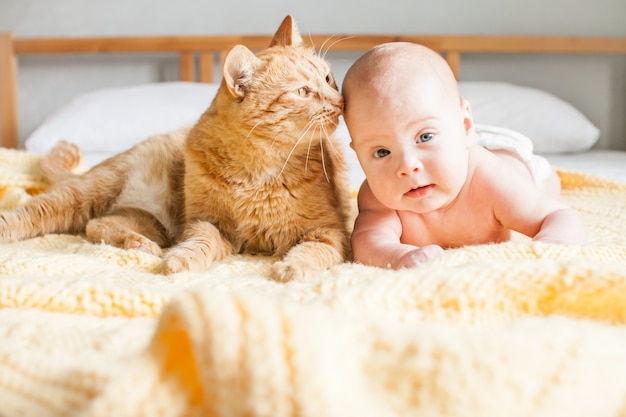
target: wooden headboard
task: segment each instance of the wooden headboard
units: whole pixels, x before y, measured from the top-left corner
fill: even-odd
[[[236,44],[243,44],[254,50],[262,49],[268,45],[271,39],[271,35],[218,36],[101,37],[85,38],[16,38],[10,33],[0,33],[0,147],[18,148],[18,116],[17,83],[19,56],[28,54],[107,53],[177,52],[179,56],[180,80],[185,81],[214,82],[214,62],[220,62],[226,51]],[[587,54],[626,54],[626,38],[614,37],[492,36],[460,35],[312,35],[304,37],[306,41],[319,48],[323,47],[333,51],[356,51],[363,52],[377,44],[395,41],[407,41],[423,44],[443,54],[458,79],[462,54],[477,53],[544,53],[557,54],[564,53]]]

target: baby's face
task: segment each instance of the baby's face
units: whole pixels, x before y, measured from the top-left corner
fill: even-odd
[[[469,133],[472,126],[468,103],[461,104],[458,98],[444,92],[436,78],[425,78],[410,77],[391,81],[376,88],[368,86],[360,91],[351,91],[344,117],[352,138],[352,146],[366,175],[368,183],[373,193],[382,204],[394,209],[425,213],[445,207],[455,200],[467,177],[469,148],[473,142],[473,136]]]

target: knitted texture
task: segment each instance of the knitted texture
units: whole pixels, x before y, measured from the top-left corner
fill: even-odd
[[[270,279],[272,258],[236,255],[212,266],[208,272],[161,276],[162,259],[141,252],[91,244],[81,236],[53,235],[0,246],[0,415],[4,417],[54,416],[313,416],[317,417],[434,415],[439,416],[626,416],[626,223],[626,185],[570,171],[560,171],[564,199],[580,213],[590,236],[589,246],[571,246],[529,241],[470,246],[446,251],[443,256],[413,269],[394,271],[347,263],[335,267],[308,283],[278,283]],[[0,208],[15,207],[46,187],[38,174],[37,157],[25,152],[0,149]]]

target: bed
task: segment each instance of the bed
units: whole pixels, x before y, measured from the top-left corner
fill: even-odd
[[[461,247],[417,268],[395,271],[344,262],[306,283],[279,283],[269,279],[272,257],[234,255],[203,273],[161,274],[162,259],[142,252],[92,244],[79,235],[50,235],[0,246],[0,416],[364,416],[626,416],[626,152],[595,150],[599,130],[571,105],[541,90],[500,82],[461,82],[461,92],[470,99],[479,130],[497,127],[523,133],[557,166],[563,187],[563,198],[581,214],[591,236],[589,245],[579,247],[528,241]],[[75,142],[83,149],[87,168],[149,134],[191,123],[215,93],[222,54],[237,42],[258,50],[269,43],[270,36],[228,36],[61,39],[19,39],[0,33],[0,110],[3,146],[0,150],[0,209],[15,207],[48,186],[38,167],[39,157],[61,138]],[[17,116],[17,81],[21,55],[107,53],[176,52],[179,56],[180,81],[102,89],[79,96],[53,113],[20,144]],[[626,54],[625,38],[594,38],[380,35],[335,36],[334,51],[360,51],[382,42],[402,40],[423,43],[443,53],[458,77],[463,55],[477,53]],[[346,145],[351,184],[356,187],[362,178],[354,157]],[[123,129],[94,117],[111,111],[129,123]],[[332,36],[312,35],[308,40],[318,46]],[[342,124],[337,133],[347,146],[350,137]],[[511,111],[521,117],[511,121]]]

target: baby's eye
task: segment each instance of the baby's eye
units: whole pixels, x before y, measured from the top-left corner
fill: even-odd
[[[390,152],[390,151],[386,149],[379,149],[375,151],[374,156],[376,158],[383,158],[391,153]]]
[[[301,97],[306,97],[309,92],[309,90],[305,87],[301,87],[297,90],[297,94]]]
[[[427,142],[434,138],[434,134],[432,133],[424,133],[418,136],[417,142],[420,143]]]

